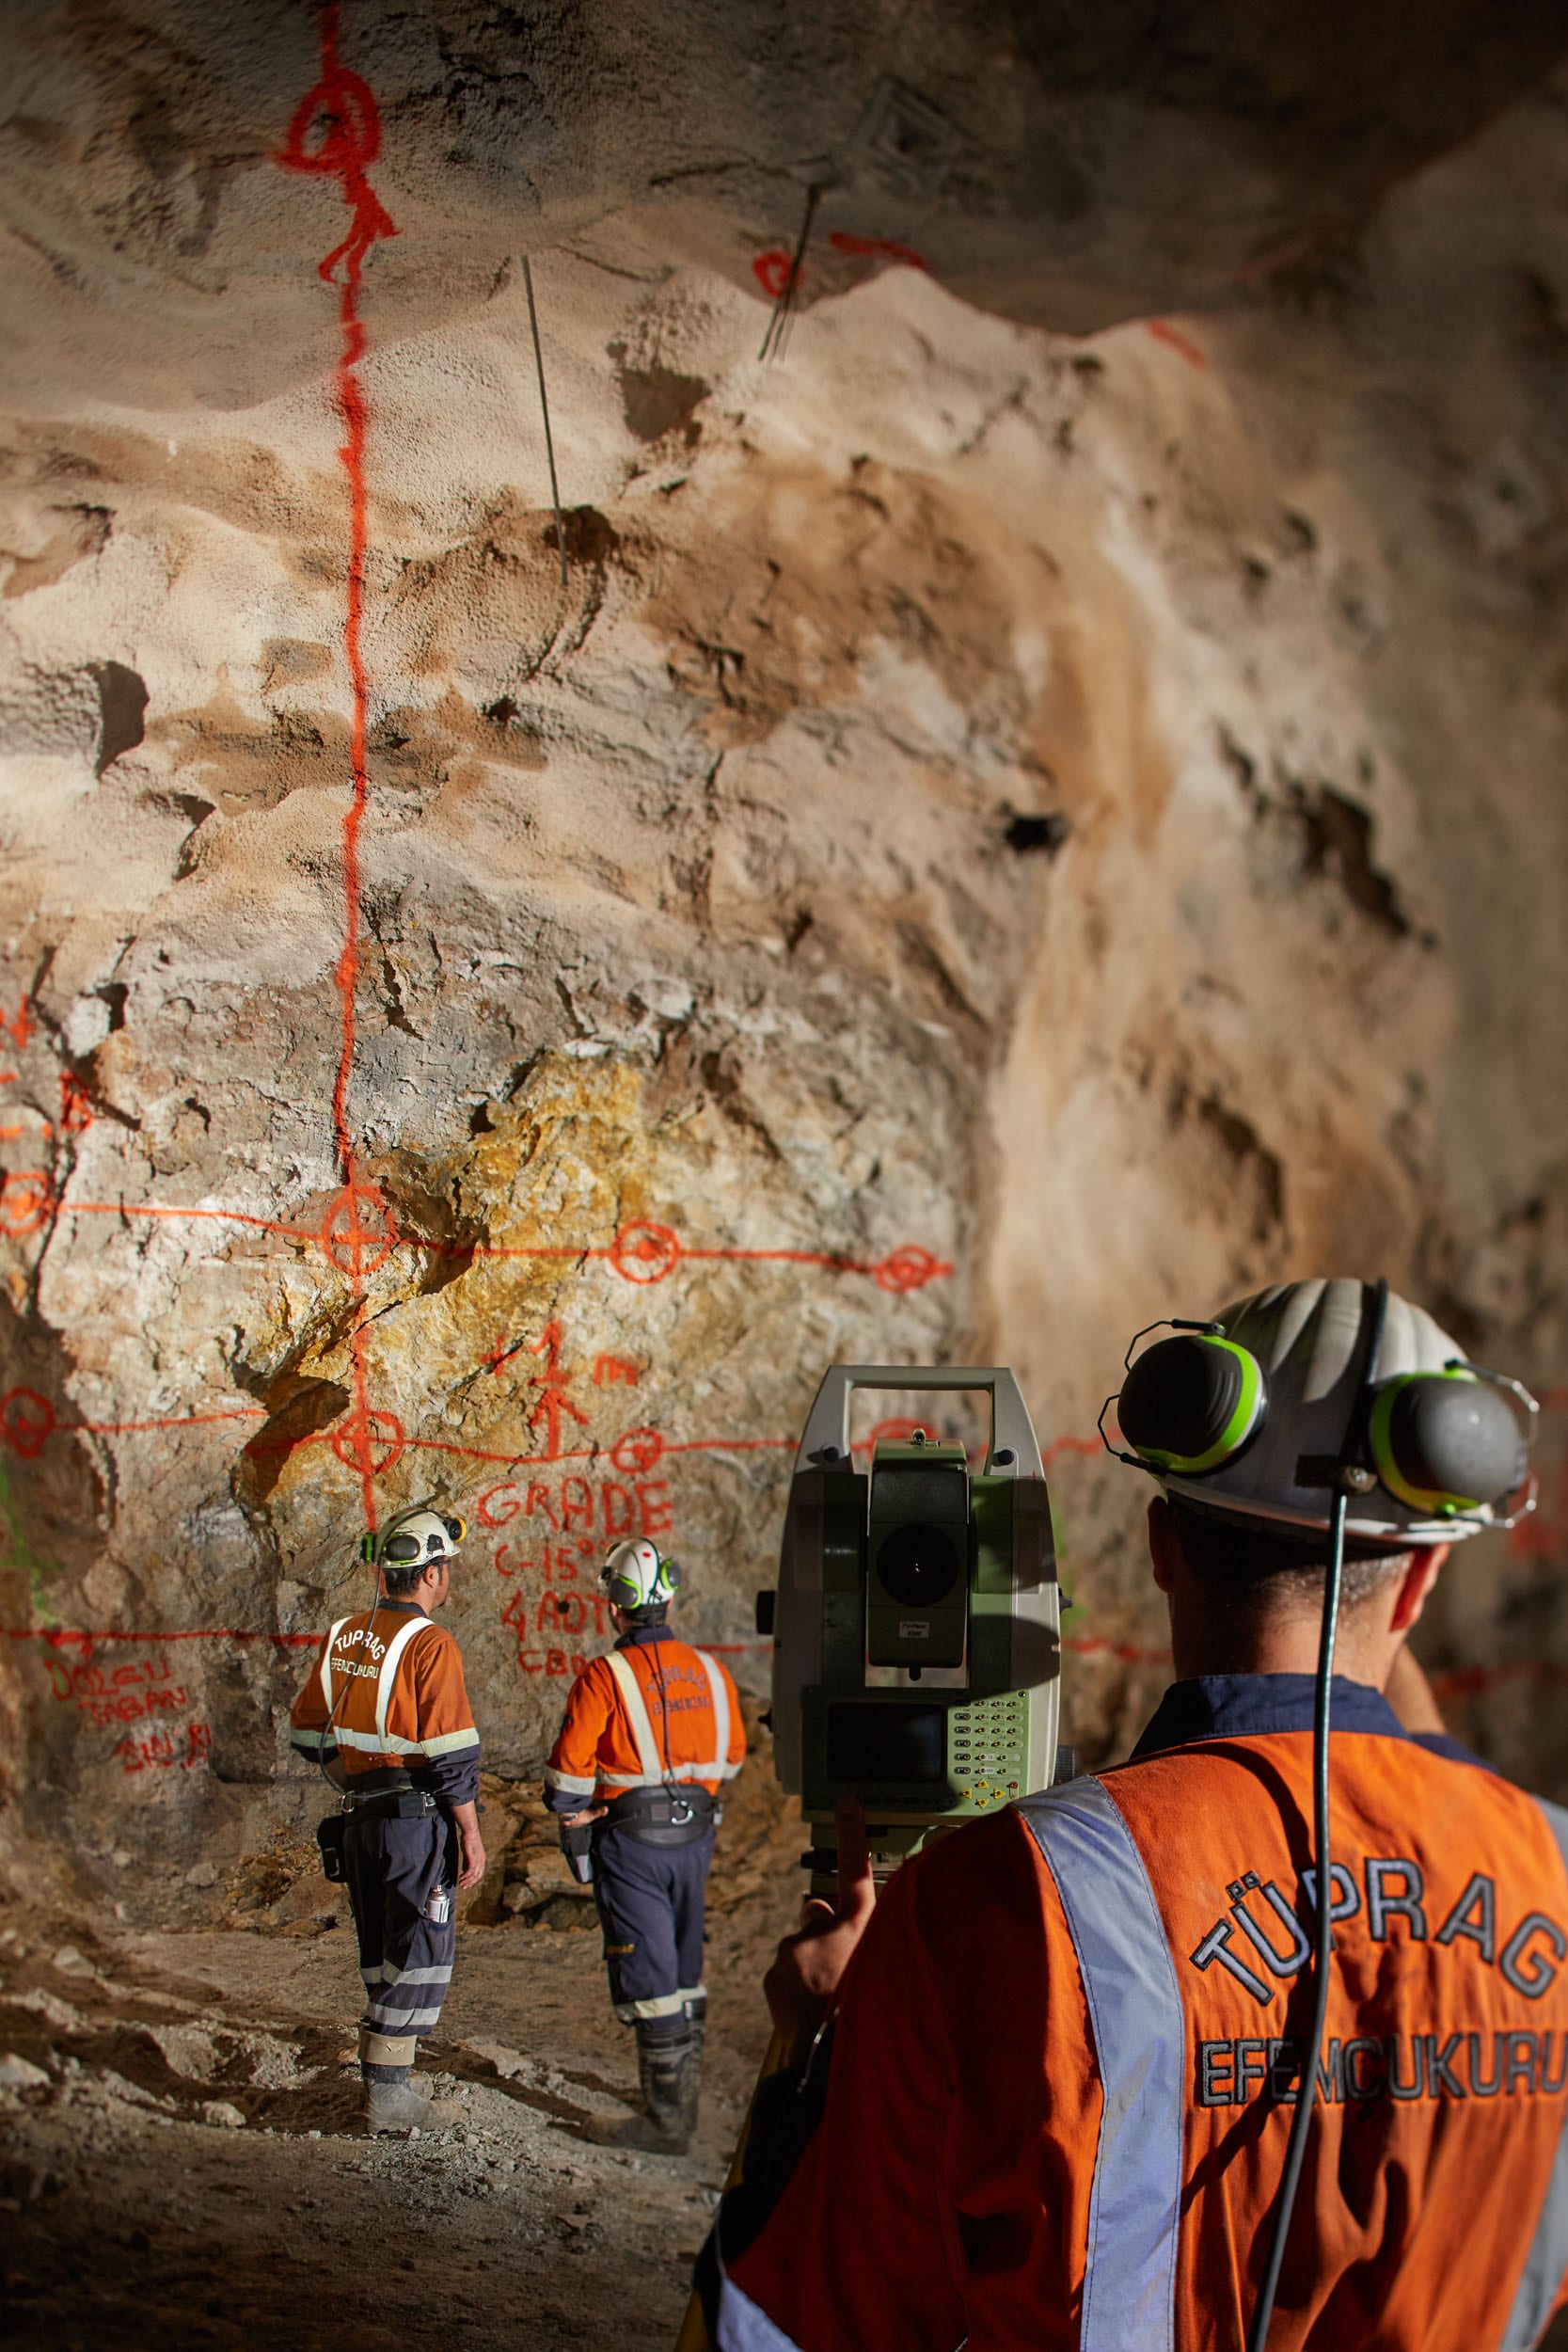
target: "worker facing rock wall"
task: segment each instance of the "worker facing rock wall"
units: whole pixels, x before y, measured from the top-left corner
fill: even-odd
[[[7,426],[5,1138],[4,1593],[9,1818],[139,1915],[221,1904],[230,1865],[318,1804],[282,1753],[286,1706],[325,1620],[362,1599],[361,1525],[434,1492],[472,1521],[450,1607],[493,1767],[536,1772],[575,1661],[606,1643],[592,1576],[607,1538],[645,1531],[686,1565],[682,1624],[762,1687],[750,1594],[770,1579],[788,1454],[819,1370],[833,1358],[1014,1360],[1050,1454],[1069,1591],[1067,1726],[1091,1757],[1124,1746],[1164,1675],[1163,1620],[1139,1559],[1139,1481],[1096,1458],[1092,1423],[1132,1329],[1295,1271],[1387,1272],[1482,1353],[1551,1385],[1561,1355],[1560,1104],[1548,1078],[1560,941],[1557,631],[1563,449],[1549,362],[1568,262],[1547,212],[1557,103],[1548,92],[1391,201],[1355,256],[1227,323],[1140,321],[1080,342],[979,315],[912,267],[800,318],[781,363],[756,361],[764,313],[729,281],[602,228],[533,269],[563,506],[563,583],[521,273],[455,317],[378,314],[380,250],[364,258],[348,447],[339,297],[304,269],[321,331],[318,373],[238,410],[124,407],[37,379]],[[1531,1532],[1466,1571],[1433,1629],[1437,1663],[1484,1669],[1465,1724],[1538,1784],[1564,1769],[1537,1700],[1561,1647],[1560,1500]]]

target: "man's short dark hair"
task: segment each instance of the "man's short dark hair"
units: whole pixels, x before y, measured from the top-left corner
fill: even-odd
[[[1206,1510],[1179,1496],[1167,1498],[1182,1554],[1194,1575],[1208,1588],[1215,1605],[1261,1613],[1283,1608],[1295,1610],[1320,1607],[1328,1565],[1328,1532]],[[1346,1538],[1340,1607],[1353,1610],[1390,1583],[1408,1565],[1410,1549],[1393,1549],[1363,1539]]]
[[[668,1617],[668,1602],[661,1602],[621,1613],[627,1618],[629,1629],[638,1629],[665,1624]]]
[[[388,1598],[406,1598],[416,1588],[427,1566],[435,1564],[431,1561],[419,1557],[409,1562],[387,1560],[381,1563],[381,1574],[384,1589]]]

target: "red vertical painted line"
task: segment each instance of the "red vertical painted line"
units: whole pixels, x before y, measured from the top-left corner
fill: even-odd
[[[365,400],[356,369],[368,342],[358,305],[364,261],[373,243],[399,233],[371,187],[365,169],[379,154],[381,136],[376,102],[368,85],[340,62],[338,0],[326,0],[320,11],[322,73],[298,105],[277,160],[285,169],[338,179],[351,217],[348,234],[318,265],[318,276],[338,287],[341,345],[334,380],[334,398],[345,437],[338,453],[349,484],[350,532],[343,645],[351,693],[351,798],[343,827],[344,943],[334,975],[341,1006],[340,1048],[332,1098],[333,1139],[345,1191],[350,1279],[358,1302],[349,1342],[356,1451],[367,1527],[375,1527],[373,1461],[363,1325],[363,1269],[355,1157],[348,1118],[348,1092],[355,1054],[360,885],[360,835],[369,791],[366,760],[368,686],[362,644],[367,532]]]

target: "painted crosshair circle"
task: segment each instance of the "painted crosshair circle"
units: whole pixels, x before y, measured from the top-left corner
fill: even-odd
[[[392,1468],[400,1458],[407,1443],[405,1431],[395,1414],[377,1409],[356,1413],[329,1438],[333,1453],[349,1469],[381,1475]]]
[[[679,1263],[682,1254],[680,1239],[670,1226],[644,1220],[634,1220],[619,1228],[608,1254],[614,1270],[629,1282],[644,1285],[663,1280]]]
[[[384,1200],[375,1187],[352,1182],[333,1200],[319,1236],[325,1255],[341,1270],[357,1279],[378,1270],[402,1238]]]

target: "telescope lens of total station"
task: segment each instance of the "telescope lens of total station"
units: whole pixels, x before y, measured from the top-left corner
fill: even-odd
[[[952,1590],[959,1575],[959,1559],[950,1536],[940,1527],[915,1522],[898,1527],[881,1543],[875,1571],[887,1595],[898,1604],[911,1608],[930,1608],[943,1600]]]

